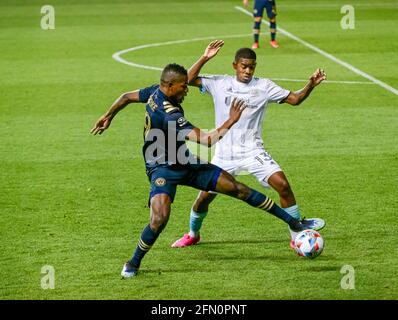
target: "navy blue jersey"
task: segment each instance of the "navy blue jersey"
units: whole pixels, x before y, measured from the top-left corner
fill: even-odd
[[[140,90],[139,94],[141,99],[145,100],[149,94],[146,108],[146,112],[144,134],[144,141],[143,152],[147,169],[153,169],[160,165],[176,165],[174,164],[185,165],[197,159],[188,151],[185,141],[186,135],[195,127],[185,119],[182,107],[177,103],[169,99],[159,88],[159,86],[152,86]]]
[[[185,185],[206,191],[216,191],[216,185],[222,169],[214,165],[202,161],[191,154],[187,148],[185,142],[185,135],[195,127],[185,119],[183,110],[180,105],[168,99],[160,90],[158,84],[145,88],[139,90],[139,102],[147,102],[144,135],[144,144],[143,151],[147,169],[147,173],[151,186],[148,204],[150,207],[150,199],[157,194],[167,194],[173,203],[178,185]]]
[[[154,84],[154,85],[144,88],[140,89],[139,92],[139,101],[145,103],[147,103],[150,96],[159,88],[159,84]]]

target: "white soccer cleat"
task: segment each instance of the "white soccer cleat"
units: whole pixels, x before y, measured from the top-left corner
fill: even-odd
[[[121,272],[121,276],[124,278],[130,278],[136,276],[138,272],[138,269],[133,266],[130,262],[126,262],[123,267],[122,271]]]
[[[324,220],[320,218],[315,218],[305,219],[304,217],[303,221],[304,219],[306,223],[306,227],[307,225],[309,229],[312,229],[318,231],[324,228],[326,224]]]

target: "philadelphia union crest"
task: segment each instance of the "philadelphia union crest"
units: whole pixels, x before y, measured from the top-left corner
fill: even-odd
[[[161,177],[156,179],[154,184],[159,187],[161,187],[165,185],[166,183],[166,179],[165,179]]]

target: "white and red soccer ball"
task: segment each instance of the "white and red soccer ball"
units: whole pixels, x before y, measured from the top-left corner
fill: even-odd
[[[324,246],[324,241],[320,233],[314,230],[309,229],[299,232],[295,238],[294,245],[294,249],[300,257],[301,256],[306,257],[311,259],[315,258],[321,254],[323,250]]]

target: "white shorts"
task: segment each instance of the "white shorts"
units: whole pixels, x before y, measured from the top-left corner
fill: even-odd
[[[243,159],[235,160],[225,160],[215,156],[212,158],[211,163],[218,166],[226,171],[235,177],[238,175],[250,174],[256,177],[260,184],[266,188],[270,188],[268,181],[269,177],[273,174],[282,170],[277,162],[273,160],[270,154],[269,155],[264,149],[263,151],[254,156],[251,156]]]

